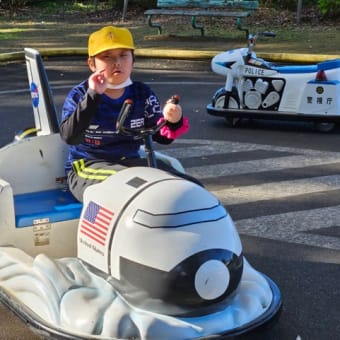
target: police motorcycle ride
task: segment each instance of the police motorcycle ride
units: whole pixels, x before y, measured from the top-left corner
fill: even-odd
[[[229,126],[234,127],[238,126],[243,119],[299,120],[313,122],[317,131],[327,132],[332,130],[340,119],[340,59],[327,60],[313,65],[277,65],[257,57],[254,48],[259,36],[274,37],[276,33],[270,32],[262,32],[254,34],[248,34],[247,47],[234,49],[217,54],[211,61],[211,67],[213,72],[226,77],[225,86],[216,91],[207,107],[207,113],[214,116],[224,117]]]
[[[67,154],[67,147],[59,137],[56,111],[41,56],[37,50],[26,48],[25,55],[36,128],[26,130],[11,143],[0,149],[0,301],[27,323],[39,334],[45,337],[59,339],[176,339],[233,338],[264,326],[278,317],[282,304],[280,289],[269,277],[255,270],[244,256],[240,239],[230,215],[213,195],[199,185],[156,168],[157,158],[163,159],[180,171],[184,171],[179,161],[152,149],[151,136],[160,126],[144,130],[131,130],[123,126],[131,102],[126,102],[117,123],[117,132],[144,139],[146,156],[149,161],[149,167],[128,168],[85,190],[83,203],[75,201],[64,183],[64,164]],[[26,165],[24,172],[16,166],[17,157]]]

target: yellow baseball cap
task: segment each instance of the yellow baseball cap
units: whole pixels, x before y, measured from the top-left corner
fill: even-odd
[[[88,53],[90,57],[94,56],[102,52],[113,49],[122,48],[130,49],[135,50],[133,38],[131,32],[126,28],[110,26],[106,26],[101,29],[94,32],[89,36],[88,45]]]

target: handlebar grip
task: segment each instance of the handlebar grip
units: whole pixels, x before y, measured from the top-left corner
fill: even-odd
[[[118,117],[117,120],[116,126],[116,130],[119,131],[123,126],[127,116],[130,111],[133,101],[130,99],[126,99],[123,104]]]
[[[174,95],[170,98],[170,102],[177,105],[179,103],[179,99],[180,99],[179,95]]]

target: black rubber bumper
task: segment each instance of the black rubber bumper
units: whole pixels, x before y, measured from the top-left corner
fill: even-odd
[[[210,104],[208,104],[206,108],[208,114],[215,116],[227,118],[228,117],[236,117],[248,119],[260,119],[275,120],[298,121],[323,122],[338,123],[340,122],[340,115],[329,115],[331,116],[323,115],[313,115],[294,113],[281,113],[276,111],[262,110],[256,110],[244,109],[246,110],[238,109],[217,109]]]

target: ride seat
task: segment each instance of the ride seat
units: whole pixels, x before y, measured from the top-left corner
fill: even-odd
[[[61,182],[65,175],[64,166],[67,155],[67,146],[61,140],[59,134],[50,134],[52,135],[30,137],[9,144],[0,149],[0,178],[10,184],[13,192],[13,199],[15,215],[15,226],[19,227],[32,226],[38,219],[47,219],[50,223],[79,218],[82,206],[72,195],[66,188],[66,184]],[[13,158],[13,154],[17,156]]]
[[[46,223],[53,223],[68,220],[79,219],[83,205],[75,199],[68,189],[57,188],[57,189],[48,190],[30,193],[20,194],[14,196],[15,216],[15,223],[17,228],[35,225],[37,221],[46,220]]]

